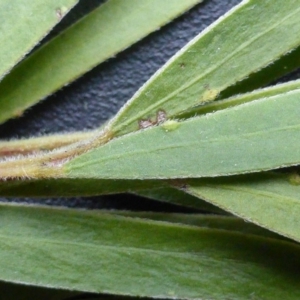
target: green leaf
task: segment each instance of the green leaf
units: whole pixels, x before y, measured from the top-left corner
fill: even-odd
[[[154,123],[160,119],[163,113],[165,118],[171,118],[189,108],[217,98],[218,94],[251,74],[268,65],[283,55],[299,46],[300,42],[300,37],[298,33],[300,29],[300,9],[297,0],[287,0],[283,6],[281,0],[270,0],[266,1],[254,0],[245,0],[195,38],[179,52],[143,86],[123,108],[116,117],[111,126],[116,135],[122,135],[137,130],[141,124],[143,120]]]
[[[145,212],[118,211],[117,211],[108,211],[111,213],[124,216],[128,216],[134,218],[141,218],[153,220],[158,221],[162,221],[166,222],[177,223],[205,228],[225,230],[256,235],[260,235],[266,237],[278,238],[282,239],[283,237],[268,230],[262,228],[251,223],[247,222],[240,218],[228,216],[219,216],[213,215],[193,214],[171,213]]]
[[[19,139],[7,141],[0,141],[0,156],[8,156],[20,154],[28,154],[33,152],[36,153],[61,147],[93,137],[97,133],[95,131],[75,132],[65,134],[58,134],[26,139]],[[222,100],[210,102],[194,108],[179,115],[179,119],[186,119],[198,115],[215,112],[215,111],[242,104],[262,98],[286,93],[290,91],[300,89],[300,80],[290,81],[290,82],[262,89],[259,89],[252,92]],[[173,188],[172,190],[177,193]]]
[[[153,297],[157,298],[212,299],[248,299],[255,296],[260,299],[299,299],[300,295],[299,284],[300,246],[290,242],[221,230],[192,227],[185,225],[149,221],[108,215],[95,212],[60,209],[10,206],[1,204],[0,233],[2,239],[0,257],[1,279],[35,285],[85,291],[102,292],[109,294]]]
[[[24,178],[23,180],[0,181],[0,195],[4,197],[66,197],[87,196],[91,196],[107,194],[126,193],[135,192],[140,190],[163,187],[168,183],[155,180],[110,180],[88,179],[69,179],[65,178],[55,179],[47,179],[29,180]]]
[[[91,13],[63,32],[42,47],[22,63],[8,76],[3,81],[0,86],[0,124],[13,116],[18,116],[27,108],[82,75],[92,68],[126,48],[156,30],[201,1],[202,0],[187,0],[183,1],[171,0],[167,1],[153,0],[126,0],[109,0]],[[30,1],[30,5],[39,2],[37,1]],[[28,7],[28,1],[19,1],[25,3]],[[34,25],[37,30],[41,27]],[[42,15],[39,11],[36,15]],[[47,0],[51,3],[56,2]],[[11,5],[15,5],[15,1]]]
[[[181,122],[168,121],[159,126],[133,133],[113,140],[105,145],[80,156],[67,162],[63,169],[67,177],[77,177],[111,179],[158,179],[211,177],[261,171],[287,166],[299,164],[300,160],[299,142],[300,138],[300,107],[299,103],[300,91],[296,90],[282,95],[265,98]]]
[[[293,174],[264,173],[260,174],[223,178],[189,181],[185,191],[208,201],[244,219],[295,240],[300,241],[300,222],[299,218],[300,212],[300,177]]]
[[[283,76],[292,72],[300,67],[300,46],[290,52],[286,53],[283,57],[281,57],[276,61],[264,68],[252,74],[248,74],[250,76],[238,82],[233,86],[231,86],[220,94],[219,98],[223,99],[237,95],[243,93],[249,92],[267,85],[273,82]]]
[[[197,115],[201,115],[215,112],[215,111],[242,104],[245,103],[260,99],[287,93],[288,92],[296,90],[300,90],[300,80],[296,80],[294,81],[290,81],[286,83],[280,84],[274,86],[256,90],[252,92],[239,95],[231,97],[227,99],[215,101],[194,108],[183,113],[178,117],[184,119],[193,117]]]
[[[0,17],[1,21],[0,30],[0,42],[1,46],[0,51],[0,79],[28,53],[62,18],[78,1],[74,0],[59,0],[61,1],[47,0],[42,1],[36,0],[16,0],[12,1],[8,0],[0,0]],[[15,81],[12,88],[16,88]]]
[[[134,194],[145,197],[163,202],[170,202],[174,204],[197,209],[207,212],[215,213],[220,214],[226,214],[226,212],[211,204],[196,197],[191,196],[184,192],[170,186],[164,186],[157,188],[153,188],[146,190],[139,190],[134,192]],[[1,188],[0,193],[1,195]]]

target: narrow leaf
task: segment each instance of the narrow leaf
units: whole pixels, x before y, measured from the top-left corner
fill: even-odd
[[[153,0],[126,0],[109,0],[91,13],[63,32],[42,47],[17,67],[0,85],[0,124],[13,116],[18,116],[27,108],[80,76],[107,59],[113,56],[167,23],[202,0],[187,0],[183,1],[171,0],[167,1]],[[40,30],[40,26],[34,24],[35,28]],[[24,3],[28,6],[28,1],[19,1]],[[30,1],[30,6],[37,1]],[[43,15],[41,10],[36,15]],[[15,6],[15,1],[9,6]],[[48,0],[51,4],[56,1]],[[13,36],[10,31],[9,36]],[[24,12],[25,16],[29,15]]]
[[[248,77],[243,80],[238,82],[233,86],[231,86],[219,95],[219,98],[224,99],[236,95],[252,91],[256,89],[264,87],[268,84],[273,83],[280,78],[296,70],[300,67],[300,46],[290,52],[286,53],[283,57],[281,57],[276,61],[264,68],[252,74]]]
[[[114,216],[92,212],[60,209],[10,206],[1,204],[0,233],[2,238],[0,256],[1,278],[7,281],[84,291],[103,292],[110,294],[153,297],[157,298],[186,299],[247,299],[253,296],[262,299],[299,299],[300,295],[299,285],[300,275],[300,247],[296,244],[279,240],[214,229],[204,229],[185,225],[165,223]]]
[[[255,225],[249,222],[245,222],[243,219],[235,217],[227,216],[206,215],[202,214],[193,214],[171,213],[145,212],[116,211],[108,211],[111,213],[124,216],[128,216],[132,218],[141,218],[159,221],[184,224],[194,226],[206,228],[215,229],[234,231],[250,234],[259,235],[266,237],[278,238],[282,239],[283,237],[270,231]]]
[[[78,1],[74,0],[58,0],[60,1],[48,0],[41,1],[37,0],[16,0],[12,1],[8,0],[0,0],[0,17],[1,21],[0,28],[0,42],[1,46],[0,51],[0,79],[28,53],[62,18]],[[15,81],[12,88],[16,87]]]
[[[137,132],[115,139],[103,146],[77,157],[66,164],[64,168],[65,174],[70,177],[76,177],[116,179],[161,179],[197,177],[211,177],[261,171],[300,164],[300,153],[299,149],[300,133],[300,107],[299,103],[300,92],[297,90],[292,92],[247,103],[182,122],[168,121],[159,126]]]
[[[287,0],[283,6],[281,0],[269,0],[265,1],[255,0],[245,0],[205,30],[180,51],[142,87],[130,101],[121,110],[111,125],[117,136],[139,129],[145,120],[149,123],[157,123],[163,113],[165,118],[171,118],[191,107],[216,99],[219,93],[256,71],[268,65],[300,44],[300,37],[298,33],[300,29],[300,11],[298,0]]]
[[[231,97],[227,99],[211,102],[194,108],[178,116],[184,119],[208,113],[212,113],[219,110],[238,105],[259,99],[274,96],[296,90],[300,90],[300,80],[296,80],[294,81],[290,81],[286,83],[280,84],[274,86],[256,90],[252,92],[247,93]]]
[[[300,180],[298,175],[288,174],[284,174],[264,173],[266,174],[221,178],[210,180],[190,181],[185,190],[193,195],[210,202],[244,219],[295,240],[300,241],[300,223],[299,219],[300,209]]]
[[[89,132],[76,132],[65,134],[59,134],[46,136],[27,139],[23,139],[6,141],[0,141],[0,156],[10,156],[18,154],[24,154],[35,153],[48,150],[53,150],[56,148],[62,147],[79,141],[93,137],[95,133],[93,130]],[[256,90],[250,93],[247,93],[222,100],[210,102],[190,110],[178,116],[185,119],[198,115],[215,112],[215,111],[242,104],[262,98],[286,93],[290,91],[300,89],[300,80],[298,80],[262,89]],[[172,189],[175,194],[176,190]]]
[[[55,179],[50,179],[28,180],[26,177],[21,180],[0,181],[0,195],[3,197],[64,197],[90,196],[123,193],[132,193],[141,190],[163,187],[167,184],[166,182],[151,180],[109,180],[87,179],[69,179],[65,178]]]
[[[226,214],[224,211],[213,205],[196,197],[190,195],[184,192],[170,186],[165,186],[157,188],[153,188],[146,190],[139,190],[134,192],[134,194],[163,202],[171,202],[171,203],[187,207],[194,208],[207,212],[221,214]],[[1,189],[0,192],[1,195]]]

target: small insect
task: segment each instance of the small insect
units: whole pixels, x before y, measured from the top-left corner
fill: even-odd
[[[173,120],[169,120],[167,121],[162,124],[162,128],[166,131],[169,132],[167,131],[172,131],[177,129],[180,125],[181,124],[177,121]]]
[[[67,8],[63,6],[64,7],[58,8],[55,10],[56,14],[56,16],[59,18],[57,19],[62,19],[65,14],[66,14],[68,10]]]
[[[202,97],[201,103],[202,102],[208,102],[214,100],[215,100],[219,93],[219,91],[215,89],[209,89],[205,91]]]
[[[167,119],[166,112],[164,110],[160,110],[157,112],[156,119],[156,124],[160,124],[164,123]]]
[[[138,125],[139,123],[139,129],[143,129],[148,128],[156,124],[149,119],[141,119],[143,120],[139,120]]]
[[[166,112],[163,110],[158,110],[156,115],[156,119],[153,121],[150,119],[145,119],[139,120],[138,125],[139,125],[139,129],[143,129],[148,128],[155,125],[163,124],[167,119]]]

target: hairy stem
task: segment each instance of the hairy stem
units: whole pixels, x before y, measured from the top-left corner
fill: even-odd
[[[80,141],[86,139],[90,138],[95,135],[95,131],[90,131],[88,132],[77,132],[73,133],[52,135],[50,136],[36,137],[28,139],[15,140],[7,141],[0,141],[0,158],[21,155],[37,154],[39,153],[46,152],[69,145]]]
[[[74,157],[106,143],[113,137],[112,133],[108,127],[90,137],[49,152],[42,152],[35,154],[32,152],[28,156],[22,155],[9,157],[8,159],[3,159],[0,163],[0,180],[11,180],[20,178],[23,179],[30,179],[51,178],[66,177],[62,170],[63,164],[67,161]]]

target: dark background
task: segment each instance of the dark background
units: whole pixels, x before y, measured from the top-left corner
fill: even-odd
[[[190,40],[210,24],[239,2],[241,0],[206,0],[177,19],[116,56],[95,68],[76,81],[30,109],[20,118],[12,120],[0,126],[0,138],[5,139],[29,137],[53,133],[77,131],[96,128],[102,123],[115,114],[118,110],[155,71]],[[33,203],[37,202],[52,205],[62,205],[71,207],[104,208],[108,209],[113,208],[137,210],[168,211],[193,211],[180,207],[156,202],[131,195],[118,195],[114,196],[103,196],[84,198],[75,198],[67,199],[63,198],[49,199],[12,199],[18,202],[23,201]],[[81,0],[77,6],[73,9],[51,33],[48,39],[105,1],[97,0]]]

